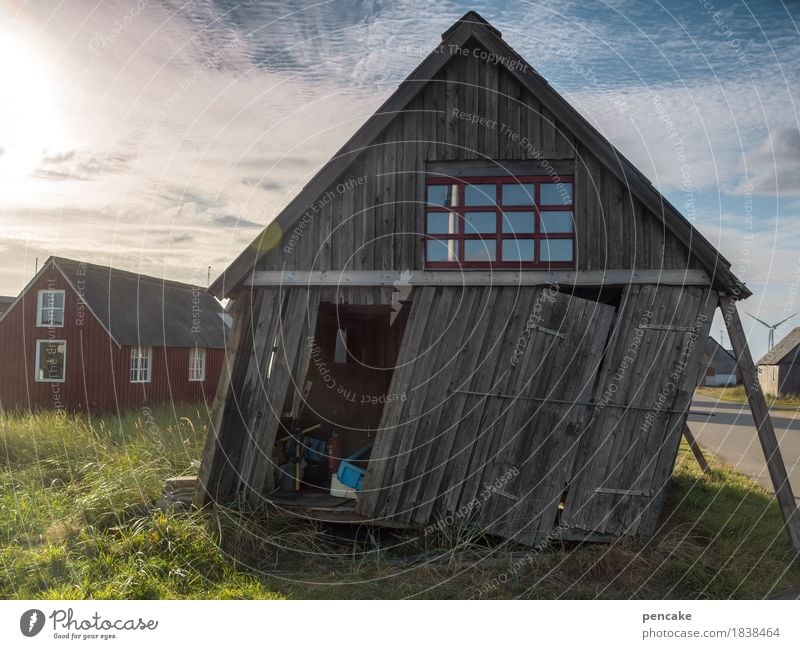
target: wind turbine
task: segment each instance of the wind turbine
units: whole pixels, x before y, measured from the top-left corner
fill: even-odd
[[[776,328],[796,315],[796,313],[773,325],[770,325],[762,320],[746,312],[753,319],[767,327],[769,331],[768,347],[769,347],[768,351],[772,350],[774,346],[774,333]]]

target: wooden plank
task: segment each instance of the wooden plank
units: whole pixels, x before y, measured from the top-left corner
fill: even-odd
[[[522,400],[517,402],[507,426],[508,430],[500,445],[511,451],[497,457],[503,460],[501,470],[513,463],[519,473],[505,490],[518,499],[513,505],[503,498],[493,498],[493,507],[486,507],[485,522],[494,521],[494,528],[498,534],[529,544],[538,542],[552,532],[563,490],[570,476],[578,446],[578,426],[587,407],[579,403],[587,384],[591,386],[598,367],[614,308],[559,295],[557,301],[546,313],[546,322],[552,326],[558,326],[566,333],[568,342],[555,341],[539,334],[530,340],[531,355],[523,361],[525,367],[537,367],[534,377],[514,389],[528,396],[539,395],[548,400],[533,408]]]
[[[397,268],[395,250],[397,244],[398,220],[398,206],[396,202],[400,178],[397,174],[398,168],[398,152],[402,150],[402,120],[395,120],[387,130],[383,152],[383,162],[382,169],[384,173],[381,192],[382,212],[379,247],[381,251],[381,264],[376,268],[383,269],[390,269]]]
[[[377,511],[385,498],[384,476],[392,470],[394,459],[390,452],[395,442],[405,405],[404,401],[397,400],[385,405],[377,432],[366,474],[364,491],[358,494],[356,508],[359,513],[377,517]],[[422,342],[425,328],[435,294],[434,287],[414,288],[410,296],[411,309],[404,333],[390,385],[390,394],[398,394],[406,390],[413,367],[413,361],[418,353]]]
[[[429,464],[431,456],[435,454],[434,449],[441,435],[439,424],[450,396],[447,391],[453,375],[460,372],[463,358],[458,352],[459,348],[463,348],[471,310],[475,296],[475,289],[460,290],[450,287],[442,289],[451,295],[441,300],[441,305],[436,305],[438,313],[444,316],[435,318],[435,331],[432,331],[434,343],[428,353],[432,358],[432,370],[421,389],[424,394],[424,405],[420,416],[414,427],[412,447],[413,451],[406,456],[403,463],[398,462],[397,469],[404,463],[402,488],[398,492],[398,501],[402,506],[401,520],[411,521],[416,515],[416,510],[420,503],[420,493],[424,491],[424,483],[431,471]]]
[[[252,404],[252,390],[249,386],[254,344],[257,326],[257,320],[264,298],[273,291],[266,290],[255,292],[245,313],[246,323],[238,347],[237,358],[227,405],[223,416],[221,442],[221,449],[218,455],[219,461],[211,480],[220,498],[226,499],[234,495],[238,485],[239,465],[248,443],[249,433],[246,423]]]
[[[362,203],[362,239],[359,243],[360,249],[361,267],[365,269],[376,269],[374,241],[377,217],[374,198],[377,193],[379,180],[377,176],[379,148],[370,147],[365,153],[362,167],[364,171],[369,170],[369,174],[363,186]]]
[[[640,270],[611,269],[607,270],[524,271],[413,271],[407,281],[414,286],[459,286],[464,285],[489,286],[528,286],[557,284],[561,286],[622,286],[639,284],[689,286],[710,286],[711,280],[705,271],[696,269],[678,270]],[[336,271],[298,270],[285,272],[281,271],[255,271],[246,286],[393,286],[401,277],[402,270],[387,270],[370,271]]]
[[[445,109],[445,128],[444,146],[440,148],[439,159],[458,159],[459,130],[459,126],[463,127],[463,121],[454,115],[454,111],[461,112],[460,98],[461,92],[459,73],[459,63],[463,63],[463,57],[457,57],[445,68],[446,80]]]
[[[460,448],[456,448],[446,483],[447,490],[444,494],[444,511],[455,512],[464,503],[469,501],[462,493],[472,491],[472,482],[478,479],[475,475],[481,470],[480,466],[486,451],[486,431],[481,427],[489,400],[484,397],[475,399],[462,421],[460,437],[465,441]],[[482,368],[471,387],[476,392],[494,392],[498,384],[502,382],[510,367],[503,343],[507,331],[506,327],[512,316],[517,299],[517,290],[506,287],[493,290],[496,295],[495,305],[491,308],[492,320],[487,338],[487,344],[482,351],[480,360]]]
[[[685,422],[683,430],[683,436],[686,440],[695,458],[703,473],[707,474],[711,474],[711,469],[696,439],[687,424]]]
[[[365,222],[364,203],[365,189],[368,185],[364,183],[351,189],[353,198],[352,207],[352,242],[350,251],[351,259],[348,269],[357,270],[362,270],[362,260],[364,252],[362,248],[364,241],[364,230]],[[359,176],[364,176],[363,167],[354,165],[354,172],[357,171]],[[364,155],[359,158],[359,165],[363,164]]]
[[[487,120],[486,124],[497,123],[499,119],[499,73],[498,66],[488,62],[484,65],[485,77],[485,84],[486,90],[484,94],[486,98],[485,113]],[[484,131],[485,135],[483,153],[486,158],[495,160],[498,156],[498,147],[499,125],[494,128],[486,128]]]
[[[525,109],[526,134],[527,140],[532,146],[526,149],[525,157],[529,159],[537,159],[537,154],[541,154],[541,126],[540,122],[541,118],[541,107],[537,99],[531,93],[525,93],[526,111]],[[557,173],[561,170],[554,165],[554,168]]]
[[[346,190],[341,194],[341,198],[334,212],[335,216],[334,243],[334,251],[335,264],[332,268],[353,269],[353,258],[358,246],[354,246],[354,211],[355,193],[359,188],[358,184],[354,188]]]
[[[278,330],[277,352],[270,371],[270,375],[261,399],[261,404],[265,414],[264,422],[254,433],[255,460],[249,473],[244,473],[244,488],[251,506],[256,506],[263,502],[265,492],[271,491],[273,466],[271,455],[284,403],[290,387],[292,375],[298,356],[302,354],[302,347],[307,346],[308,326],[310,319],[306,316],[310,310],[318,308],[318,293],[316,289],[293,288],[289,290],[287,305],[281,317]]]
[[[453,373],[448,388],[449,397],[442,415],[443,424],[430,465],[432,470],[424,489],[423,497],[415,513],[415,519],[419,521],[429,521],[437,501],[442,497],[442,487],[449,485],[449,476],[454,460],[458,460],[458,455],[453,452],[456,440],[463,430],[462,422],[472,410],[465,412],[469,398],[467,392],[461,389],[483,379],[487,372],[483,366],[486,359],[484,352],[488,331],[493,319],[487,315],[494,312],[495,298],[499,291],[476,291],[471,313],[465,316],[469,321],[471,326],[464,339],[465,343],[457,352],[462,358],[459,371]]]
[[[696,385],[702,357],[703,341],[707,340],[716,303],[716,296],[709,301],[710,288],[705,290],[695,287],[670,287],[673,296],[668,301],[675,322],[694,323],[690,332],[679,326],[662,332],[663,341],[659,358],[662,369],[660,392],[652,391],[650,398],[654,403],[672,385],[671,394],[660,407],[656,422],[644,436],[644,443],[630,461],[639,475],[624,484],[631,488],[635,486],[653,492],[653,497],[646,503],[629,502],[618,514],[622,529],[629,529],[642,536],[651,536],[656,530],[662,507],[679,448],[681,436]],[[637,418],[636,425],[643,428],[644,422]]]
[[[432,392],[436,393],[437,370],[441,349],[447,346],[442,344],[441,335],[442,328],[448,323],[448,317],[455,298],[455,291],[446,287],[437,289],[437,294],[425,329],[422,347],[423,352],[414,361],[408,388],[408,398],[404,405],[403,415],[396,439],[397,443],[392,448],[395,458],[391,475],[387,474],[386,479],[390,480],[391,488],[380,511],[381,515],[395,515],[404,511],[406,504],[402,500],[402,492],[407,480],[406,471],[416,448],[417,438],[428,398]]]
[[[543,109],[541,122],[542,132],[542,150],[543,156],[547,159],[554,159],[558,158],[555,141],[556,141],[555,123],[555,119],[552,113],[546,109]]]
[[[511,137],[513,128],[511,124],[509,94],[510,90],[509,86],[510,76],[503,68],[498,68],[497,73],[497,86],[498,90],[497,99],[497,104],[498,108],[497,115],[498,120],[497,133],[497,158],[501,160],[507,160],[511,158],[512,142]]]
[[[258,454],[258,431],[261,427],[263,418],[268,416],[267,405],[270,383],[267,375],[273,354],[273,349],[287,300],[287,295],[279,290],[271,290],[263,296],[262,305],[255,322],[251,353],[246,381],[242,391],[242,415],[245,425],[246,436],[238,466],[239,472],[239,489],[246,491],[249,487],[248,481]]]
[[[757,371],[751,356],[746,338],[736,306],[735,300],[726,295],[720,295],[720,306],[745,390],[748,396],[748,400],[777,499],[783,516],[791,545],[795,552],[800,553],[800,517],[770,416],[768,407],[758,381]]]
[[[496,345],[495,353],[498,357],[491,392],[507,392],[512,381],[522,370],[519,364],[513,366],[511,359],[515,345],[525,329],[526,321],[533,308],[536,297],[540,290],[523,289],[516,291],[508,288],[504,290],[512,294],[512,300],[508,314],[501,321],[502,327],[494,341]],[[501,399],[490,398],[486,401],[478,428],[479,438],[474,447],[470,464],[470,470],[462,487],[461,504],[472,501],[480,490],[485,472],[492,463],[497,452],[497,441],[502,435],[503,414],[517,401],[503,403]]]
[[[434,174],[443,174],[456,177],[461,176],[486,176],[509,175],[523,176],[530,175],[546,175],[550,172],[549,168],[552,163],[554,173],[561,175],[574,175],[576,163],[570,160],[560,161],[523,160],[499,161],[490,161],[482,158],[478,160],[464,160],[440,162],[430,162],[425,166],[428,172]]]
[[[233,320],[233,326],[226,341],[225,357],[209,422],[209,429],[201,458],[201,464],[198,474],[197,488],[193,500],[194,506],[200,508],[207,504],[212,495],[208,491],[208,483],[214,463],[222,461],[216,457],[219,449],[224,414],[231,390],[232,380],[236,365],[236,360],[239,353],[239,346],[246,323],[245,313],[250,305],[250,295],[245,295],[235,301],[229,312]]]

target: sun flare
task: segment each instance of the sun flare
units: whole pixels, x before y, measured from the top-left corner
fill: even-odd
[[[49,77],[46,65],[38,53],[5,28],[0,27],[0,185],[3,195],[16,194],[24,190],[24,181],[38,164],[46,150],[63,143],[61,118],[55,104],[52,82]]]

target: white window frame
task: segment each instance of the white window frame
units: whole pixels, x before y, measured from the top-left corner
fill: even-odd
[[[34,374],[35,382],[50,383],[61,383],[65,382],[66,378],[67,352],[67,340],[43,339],[36,339],[35,364],[35,370]],[[39,373],[41,358],[41,343],[56,344],[60,343],[64,345],[64,353],[63,374],[62,378],[39,378]]]
[[[195,347],[191,347],[189,350],[189,382],[201,382],[205,380],[206,372],[206,360],[207,356],[205,348]]]
[[[37,318],[36,327],[59,328],[64,326],[66,301],[65,300],[65,290],[57,290],[43,289],[38,291],[37,298]],[[45,307],[44,301],[46,294],[60,294],[62,297],[61,318],[61,324],[56,324],[52,322],[52,317],[57,308],[53,307]],[[45,308],[50,312],[51,322],[47,322],[42,319],[42,313]]]
[[[130,383],[150,383],[152,375],[152,347],[144,347],[136,346],[131,348],[129,370],[129,377]],[[146,367],[142,368],[139,360],[146,359]]]

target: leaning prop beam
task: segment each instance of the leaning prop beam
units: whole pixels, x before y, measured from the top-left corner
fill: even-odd
[[[735,299],[726,295],[721,295],[719,305],[723,315],[736,359],[737,367],[740,371],[750,407],[775,493],[783,516],[791,544],[796,553],[800,556],[800,517],[771,419],[766,401],[757,378],[757,371],[749,350],[740,318],[735,303]]]
[[[254,287],[273,286],[417,286],[515,286],[552,285],[605,287],[638,284],[688,286],[710,286],[712,281],[703,270],[632,270],[622,269],[595,271],[505,271],[500,272],[484,271],[323,271],[254,271],[245,285]]]
[[[707,474],[711,474],[711,469],[701,449],[689,427],[685,422],[683,431],[683,435],[703,473]]]

